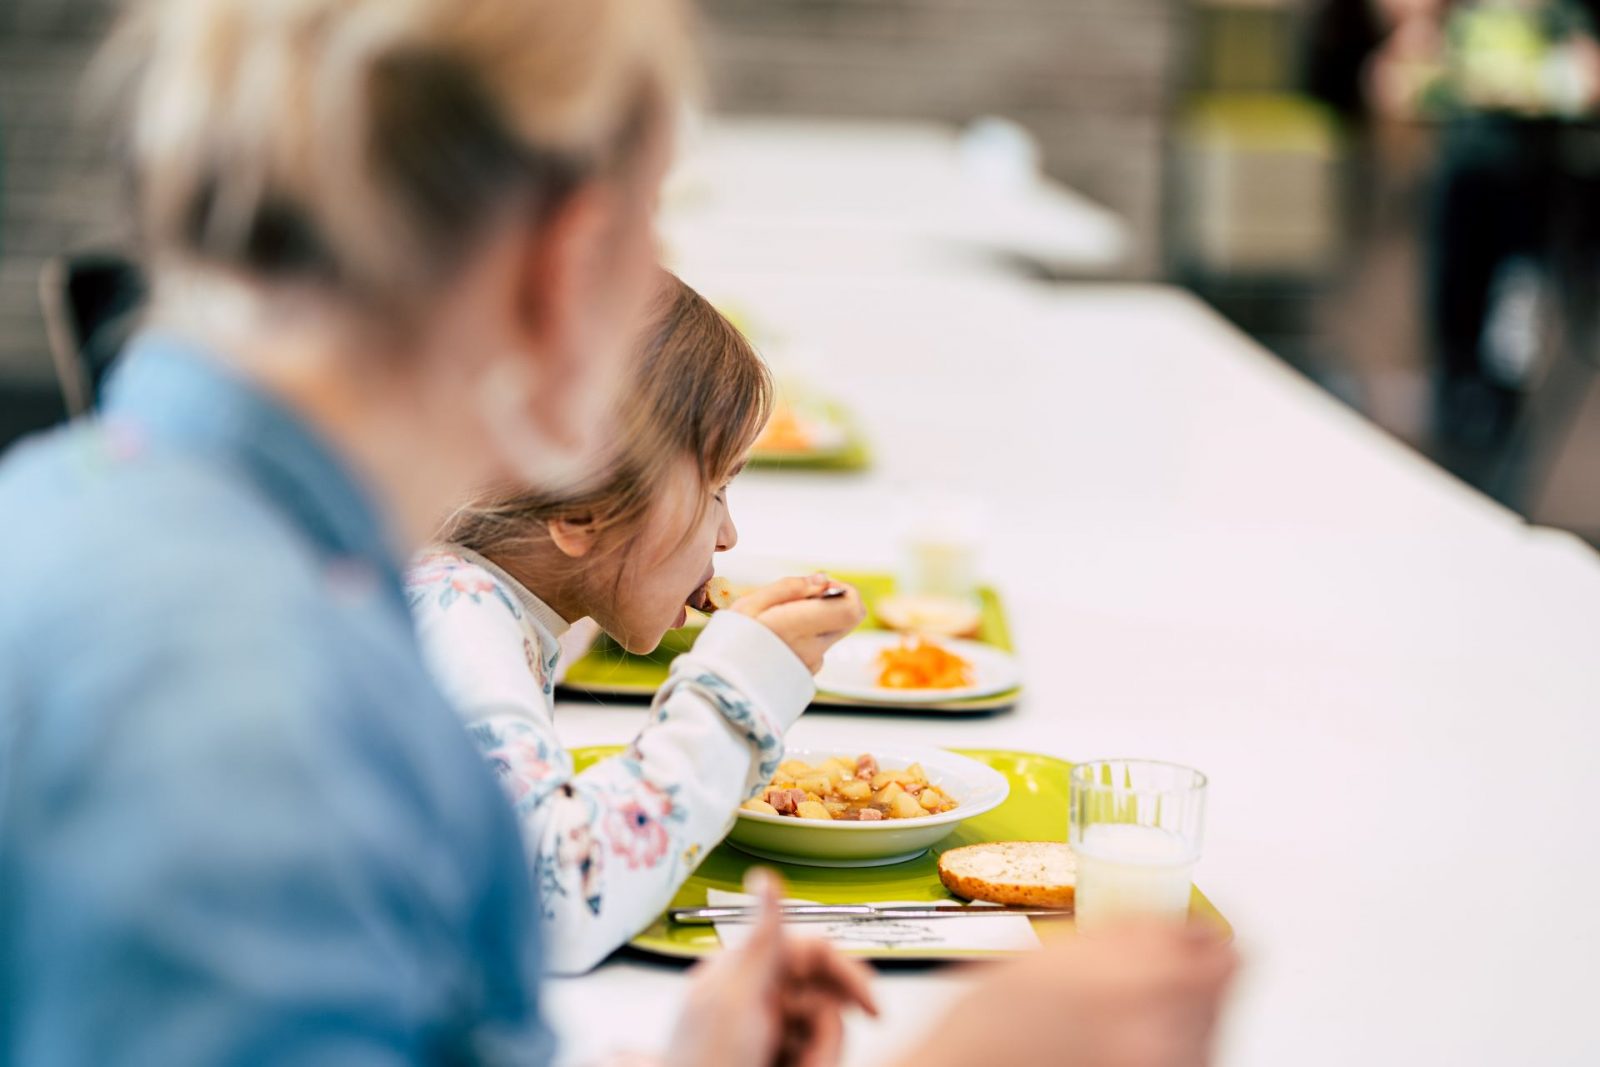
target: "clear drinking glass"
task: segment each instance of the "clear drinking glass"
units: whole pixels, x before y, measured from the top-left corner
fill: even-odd
[[[980,547],[983,542],[984,508],[976,499],[955,494],[941,493],[909,497],[901,502],[905,523],[901,543],[902,558],[897,591],[904,594],[964,601],[975,600],[977,595]]]
[[[1076,920],[1080,930],[1093,930],[1120,916],[1141,915],[1181,918],[1187,914],[1194,866],[1201,849],[1206,779],[1199,771],[1177,764],[1148,760],[1110,759],[1075,764],[1070,777],[1070,842],[1077,857]]]

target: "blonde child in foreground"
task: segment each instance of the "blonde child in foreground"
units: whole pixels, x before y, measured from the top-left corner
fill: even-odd
[[[831,584],[825,576],[787,579],[752,592],[711,620],[690,652],[678,658],[652,706],[651,721],[624,753],[577,773],[555,730],[552,690],[561,636],[571,623],[588,616],[633,653],[653,652],[667,629],[684,624],[687,603],[703,608],[715,553],[732,548],[737,539],[726,491],[769,413],[771,387],[765,368],[746,340],[697,293],[666,274],[642,341],[623,423],[629,435],[613,468],[596,487],[573,495],[515,491],[487,495],[458,512],[444,532],[444,544],[416,560],[407,590],[423,648],[436,678],[513,799],[541,901],[545,967],[555,973],[585,972],[653,920],[731,824],[737,807],[769,780],[783,754],[783,734],[809,703],[824,650],[859,623],[864,613],[854,590],[837,599],[816,599]]]

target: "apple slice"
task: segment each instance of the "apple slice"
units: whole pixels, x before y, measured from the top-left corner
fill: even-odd
[[[731,606],[736,598],[733,585],[728,579],[716,575],[705,584],[703,602],[708,613],[727,608]]]

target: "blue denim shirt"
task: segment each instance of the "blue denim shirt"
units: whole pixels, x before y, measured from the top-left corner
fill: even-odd
[[[511,808],[424,668],[411,630],[395,551],[371,499],[325,445],[285,409],[213,360],[172,340],[145,336],[131,350],[99,422],[73,425],[16,448],[0,465],[0,1064],[61,1065],[548,1063],[552,1042],[538,1015],[535,905]]]

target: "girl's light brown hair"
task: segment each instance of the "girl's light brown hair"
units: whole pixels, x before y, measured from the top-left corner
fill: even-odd
[[[701,508],[686,526],[685,536],[697,526],[712,489],[732,477],[769,417],[774,392],[767,368],[745,337],[704,298],[672,274],[664,274],[664,284],[651,310],[632,370],[621,413],[622,441],[606,475],[587,490],[562,494],[502,488],[488,493],[457,511],[441,532],[441,538],[493,558],[523,552],[548,540],[547,523],[557,519],[580,520],[593,525],[596,544],[602,551],[616,551],[643,528],[676,463],[686,456],[694,460],[703,494]]]
[[[100,66],[101,92],[129,111],[124,124],[143,246],[154,267],[216,268],[258,282],[308,283],[394,318],[403,317],[457,268],[486,229],[515,211],[547,211],[582,180],[626,166],[649,131],[672,118],[692,67],[684,0],[134,0]]]

